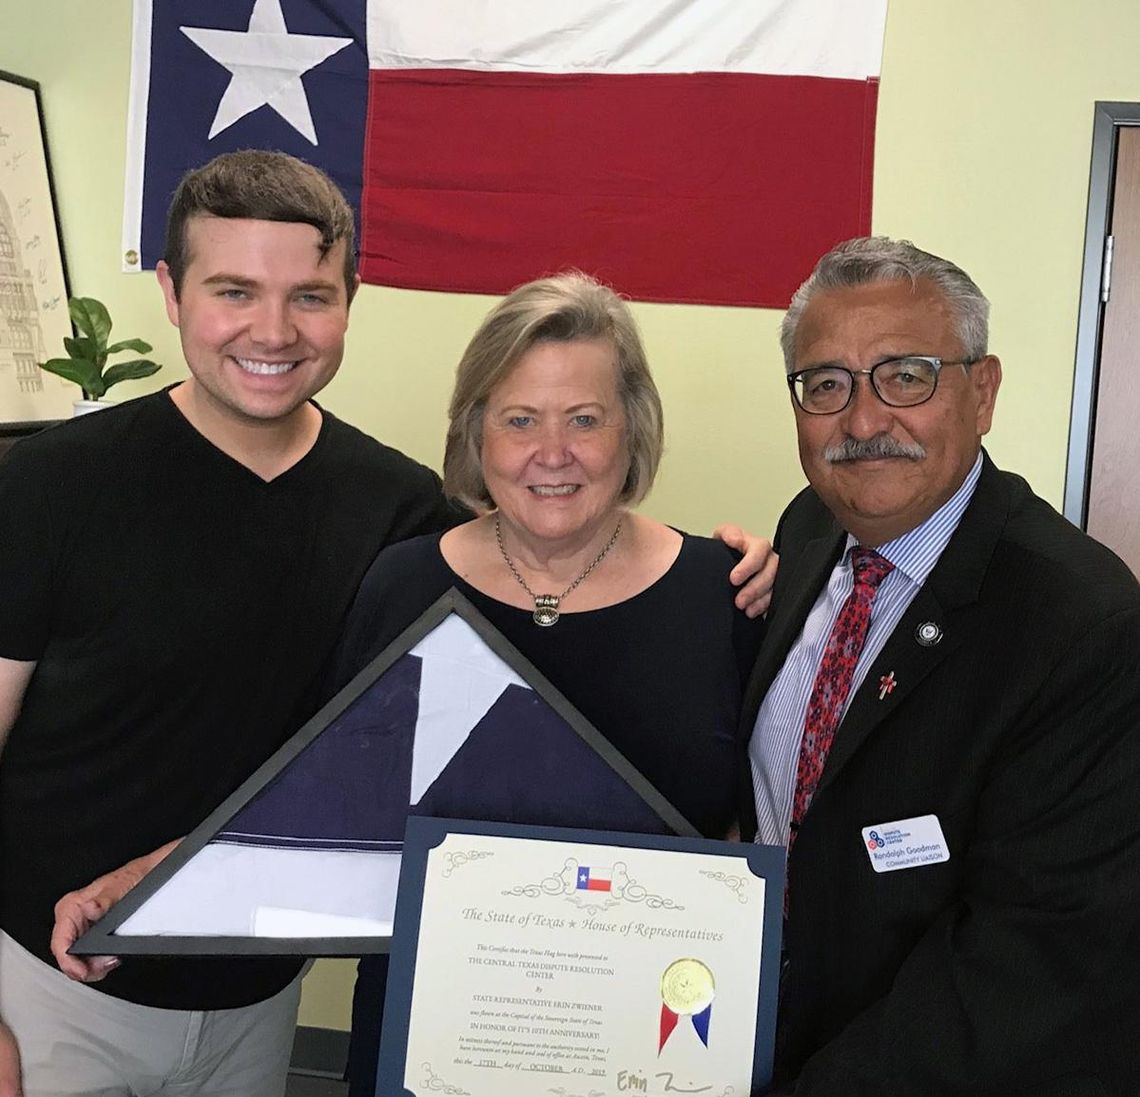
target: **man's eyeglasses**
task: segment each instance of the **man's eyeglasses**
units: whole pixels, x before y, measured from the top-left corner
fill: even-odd
[[[910,356],[881,362],[868,369],[853,371],[837,366],[825,366],[792,372],[786,378],[796,403],[808,414],[833,414],[845,409],[852,399],[856,375],[867,374],[875,394],[887,405],[893,407],[913,407],[929,401],[936,389],[942,367],[957,365],[968,367],[977,360],[946,361],[936,356]]]

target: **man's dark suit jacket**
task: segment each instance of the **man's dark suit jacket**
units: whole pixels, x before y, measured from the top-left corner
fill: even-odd
[[[778,1085],[805,1097],[942,1097],[1087,1097],[1140,1095],[1140,588],[1119,559],[1066,522],[1018,477],[998,471],[986,457],[977,489],[948,547],[867,674],[836,734],[818,790],[799,831],[789,863],[789,911],[777,1057]],[[809,488],[787,508],[776,535],[781,561],[766,639],[744,705],[748,727],[840,554],[845,534]],[[948,862],[877,874],[871,867],[861,828],[935,813],[951,851]],[[931,621],[943,634],[933,647],[919,644],[915,630]],[[880,678],[893,671],[897,687],[880,700]]]

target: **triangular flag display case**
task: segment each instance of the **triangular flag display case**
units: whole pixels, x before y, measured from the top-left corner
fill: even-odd
[[[408,815],[695,837],[695,828],[454,588],[441,597],[333,698],[71,949],[83,955],[357,955],[389,950],[404,832]]]

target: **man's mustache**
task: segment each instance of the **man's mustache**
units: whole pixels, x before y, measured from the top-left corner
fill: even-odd
[[[825,448],[823,456],[828,463],[840,463],[850,461],[897,457],[912,460],[923,460],[926,456],[925,448],[918,444],[904,444],[887,434],[881,434],[869,439],[861,440],[848,437],[841,444]]]

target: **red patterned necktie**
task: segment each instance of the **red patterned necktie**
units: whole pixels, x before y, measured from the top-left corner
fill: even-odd
[[[855,585],[841,609],[827,642],[808,702],[798,763],[788,847],[790,851],[798,829],[816,790],[849,694],[855,670],[867,636],[873,602],[879,585],[895,566],[871,548],[857,546],[850,551]]]

